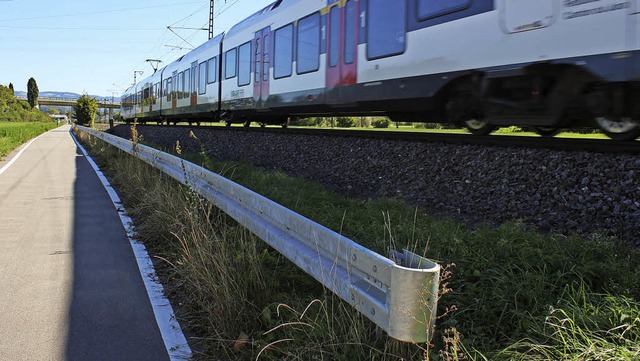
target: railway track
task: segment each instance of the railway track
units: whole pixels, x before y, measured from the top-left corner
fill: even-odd
[[[314,129],[310,128],[298,128],[292,127],[284,129],[277,127],[231,127],[212,125],[199,126],[179,125],[144,125],[148,127],[162,127],[167,129],[188,127],[202,130],[209,129],[213,131],[220,130],[238,132],[259,132],[286,135],[307,135],[351,138],[374,139],[383,139],[393,141],[400,141],[462,145],[471,145],[541,149],[594,152],[616,154],[640,154],[640,140],[632,141],[616,141],[608,139],[567,138],[561,137],[545,137],[525,135],[503,134],[498,133],[487,136],[480,136],[469,134],[441,133],[437,132],[414,132],[325,128]]]
[[[511,220],[519,220],[545,231],[585,235],[595,232],[605,232],[634,247],[640,247],[640,186],[640,141],[623,143],[608,140],[568,139],[493,135],[481,137],[462,134],[415,133],[367,131],[228,127],[138,126],[138,132],[143,139],[171,150],[178,141],[183,151],[198,153],[205,149],[212,158],[225,162],[245,161],[265,169],[276,170],[320,183],[342,194],[365,198],[390,197],[401,198],[411,204],[423,207],[431,214],[459,219],[472,225],[486,222],[497,224]],[[122,125],[114,129],[114,134],[130,139],[130,126]],[[190,131],[199,139],[192,139]]]

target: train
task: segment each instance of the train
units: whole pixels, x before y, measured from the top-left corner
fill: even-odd
[[[313,116],[388,116],[392,121],[442,123],[466,127],[472,134],[485,135],[502,126],[520,126],[551,137],[563,129],[594,127],[616,140],[634,140],[640,136],[640,0],[277,0],[132,86],[122,96],[121,116],[127,121],[170,123],[185,122],[222,121],[229,125],[233,123],[286,124],[292,119]]]

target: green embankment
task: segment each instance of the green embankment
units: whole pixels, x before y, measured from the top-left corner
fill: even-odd
[[[35,122],[26,123],[4,122],[0,122],[0,158],[7,156],[10,152],[21,144],[43,133],[56,127],[56,124],[52,122],[45,123]]]
[[[55,123],[50,117],[36,109],[31,109],[27,102],[17,100],[10,89],[4,86],[0,85],[0,158],[4,157],[19,145],[36,136],[56,127]]]

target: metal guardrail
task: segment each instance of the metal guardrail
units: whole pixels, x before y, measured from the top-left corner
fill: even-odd
[[[407,250],[401,252],[391,251],[390,258],[386,258],[327,228],[304,217],[256,193],[221,176],[180,158],[149,147],[132,142],[94,129],[78,126],[77,128],[139,158],[196,191],[312,276],[388,333],[392,337],[401,341],[420,343],[430,340],[437,311],[437,296],[439,281],[440,265]]]

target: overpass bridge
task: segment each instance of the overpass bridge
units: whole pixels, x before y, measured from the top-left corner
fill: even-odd
[[[78,99],[59,98],[43,97],[39,97],[37,107],[39,108],[40,105],[53,106],[72,106],[76,104],[77,100]],[[110,101],[102,101],[98,100],[98,108],[107,109],[109,110],[109,119],[113,119],[113,115],[114,109],[120,109],[122,103]],[[20,97],[15,97],[19,100],[27,101],[27,99]]]
[[[59,106],[72,106],[76,104],[77,100],[78,99],[58,98],[38,97],[38,105]],[[98,107],[106,109],[120,109],[121,104],[117,102],[107,101],[102,101],[98,100]],[[28,101],[26,98],[17,97],[18,100]]]

